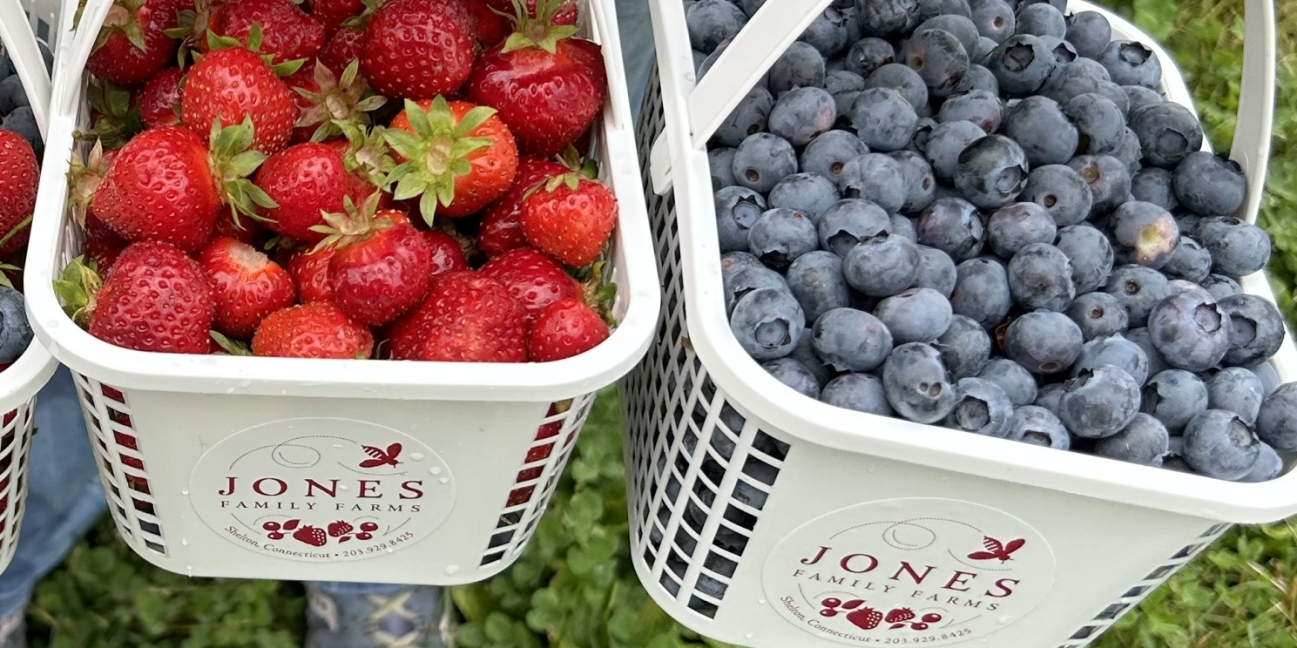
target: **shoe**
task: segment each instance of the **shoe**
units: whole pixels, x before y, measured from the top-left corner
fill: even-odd
[[[6,617],[0,617],[0,648],[27,648],[26,635],[25,613],[22,608]]]
[[[306,648],[445,648],[450,642],[452,631],[448,606],[444,605],[442,588],[416,586],[404,587],[358,584],[308,584],[306,585],[308,605],[308,624]],[[10,648],[1,643],[0,648]]]

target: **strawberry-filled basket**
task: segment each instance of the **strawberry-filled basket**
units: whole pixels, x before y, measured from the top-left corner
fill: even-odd
[[[65,15],[55,75],[49,158],[32,246],[31,306],[38,338],[74,372],[114,521],[126,542],[145,559],[173,572],[207,576],[442,584],[479,581],[509,566],[530,540],[597,392],[627,373],[648,347],[659,301],[612,2],[466,3],[456,0],[390,0],[385,3],[234,0],[218,5],[122,0],[88,3],[77,25]],[[507,12],[524,17],[516,35]]]
[[[26,240],[39,177],[39,151],[42,145],[50,91],[50,76],[40,47],[53,44],[52,27],[60,6],[56,3],[4,0],[0,2],[0,232],[0,343],[0,467],[0,571],[9,564],[16,548],[23,514],[36,395],[55,372],[57,363],[40,344],[34,343],[21,292]]]
[[[662,609],[699,634],[751,648],[901,645],[1077,648],[1088,644],[1233,524],[1278,520],[1297,511],[1297,481],[1284,460],[1297,446],[1297,378],[1297,358],[1263,271],[1271,242],[1254,224],[1265,178],[1274,92],[1274,13],[1267,0],[1246,2],[1246,49],[1235,140],[1228,158],[1210,154],[1186,87],[1170,56],[1128,22],[1087,2],[860,0],[653,0],[659,68],[641,115],[639,139],[667,304],[652,351],[625,383],[632,552],[638,575]]]

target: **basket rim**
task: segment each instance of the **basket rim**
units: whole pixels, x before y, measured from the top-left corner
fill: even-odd
[[[29,311],[37,339],[49,349],[51,355],[72,369],[119,388],[193,393],[415,400],[512,401],[560,400],[608,386],[628,372],[648,350],[661,308],[654,251],[645,204],[639,187],[641,182],[612,0],[589,0],[593,37],[602,44],[610,88],[603,112],[603,142],[609,158],[600,161],[619,200],[620,214],[611,257],[620,287],[613,311],[622,315],[608,340],[585,354],[552,363],[375,362],[371,361],[215,356],[147,353],[117,347],[94,338],[71,322],[59,305],[50,283],[57,274],[60,245],[70,233],[67,228],[65,175],[84,83],[81,66],[71,61],[73,36],[62,37],[57,55],[55,100],[28,261]]]
[[[835,449],[1122,503],[1235,523],[1271,522],[1297,512],[1297,470],[1266,483],[1243,484],[1018,443],[994,443],[977,436],[940,427],[837,408],[795,393],[766,372],[737,344],[725,316],[714,209],[706,151],[689,146],[686,97],[693,81],[691,57],[675,55],[689,46],[683,30],[683,9],[663,0],[652,2],[655,33],[659,42],[663,101],[672,160],[672,181],[678,214],[690,209],[695,218],[679,218],[689,341],[712,379],[742,413],[754,415],[775,428],[776,434]],[[1137,40],[1151,47],[1162,62],[1167,99],[1194,109],[1192,96],[1172,58],[1150,37],[1123,18],[1083,0],[1072,0],[1069,9],[1098,11],[1111,22],[1114,38]],[[1297,354],[1290,331],[1274,362],[1282,378],[1297,377]],[[1244,290],[1275,302],[1263,271],[1243,279]],[[669,90],[682,94],[667,98]]]

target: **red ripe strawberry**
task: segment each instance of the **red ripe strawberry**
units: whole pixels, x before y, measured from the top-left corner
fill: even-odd
[[[261,322],[252,340],[251,351],[254,356],[304,358],[363,359],[372,357],[373,337],[369,329],[351,320],[335,305],[329,302],[320,302],[296,306],[272,313]]]
[[[550,179],[546,184],[538,188],[524,200],[520,217],[521,228],[528,241],[535,247],[554,256],[570,266],[585,267],[596,259],[616,226],[618,214],[617,200],[611,191],[598,181],[571,173]]]
[[[466,5],[475,20],[475,30],[479,43],[485,48],[491,48],[503,42],[514,29],[514,21],[508,16],[516,16],[519,12],[510,0],[469,0]],[[577,5],[570,0],[566,0],[553,17],[553,25],[576,25],[579,16]],[[537,0],[524,0],[529,17],[536,18]]]
[[[259,323],[270,314],[293,305],[295,301],[294,285],[288,273],[255,248],[230,238],[214,238],[200,253],[198,259],[211,281],[216,307],[215,329],[233,338],[248,338],[254,333]]]
[[[269,157],[256,174],[255,182],[279,207],[262,210],[268,228],[278,233],[296,240],[311,243],[323,240],[327,235],[310,228],[326,225],[322,212],[339,213],[344,211],[344,200],[353,185],[343,159],[334,148],[321,144],[307,143],[292,146]],[[366,196],[352,195],[353,202],[363,201]]]
[[[529,356],[532,361],[539,362],[557,361],[578,355],[596,347],[608,338],[610,334],[608,326],[596,312],[580,300],[573,298],[565,298],[553,303],[542,311],[536,318],[529,333]]]
[[[34,151],[26,139],[14,132],[0,130],[0,242],[0,256],[6,255],[22,247],[29,239],[31,218],[34,209],[40,172]]]
[[[432,230],[421,232],[429,244],[432,255],[432,277],[454,271],[470,270],[470,266],[465,257],[463,250],[455,238],[443,232]]]
[[[299,111],[293,135],[294,142],[319,141],[342,134],[342,122],[358,126],[369,124],[369,117],[367,113],[380,107],[386,102],[386,98],[378,95],[366,96],[369,89],[358,73],[358,65],[352,62],[339,76],[325,66],[316,62],[309,62],[284,81],[293,91],[295,104]]]
[[[561,0],[542,0],[539,19],[522,18],[518,31],[503,44],[484,53],[476,64],[464,90],[470,101],[497,108],[500,117],[515,135],[521,151],[543,157],[556,155],[588,129],[601,110],[608,86],[602,54],[599,45],[586,40],[571,38],[577,31],[576,27],[551,24],[553,12],[559,8]]]
[[[517,302],[527,311],[529,322],[552,303],[566,298],[580,298],[581,290],[575,280],[566,273],[561,265],[545,254],[532,248],[519,248],[488,261],[481,269],[482,274],[498,281],[506,287]]]
[[[302,543],[316,547],[324,547],[328,542],[325,530],[310,525],[306,525],[293,532],[292,537]]]
[[[175,0],[116,0],[105,20],[92,53],[86,63],[87,69],[102,80],[115,84],[129,86],[142,84],[167,64],[176,50],[177,42],[164,32],[177,26],[178,12],[184,2]]]
[[[189,70],[182,95],[182,122],[205,139],[218,117],[222,126],[240,124],[250,118],[254,129],[253,148],[267,154],[273,154],[287,144],[298,113],[287,86],[258,55],[242,46],[208,51]]]
[[[530,189],[546,179],[566,173],[569,169],[555,162],[535,157],[522,157],[519,161],[518,169],[511,187],[500,199],[493,203],[484,211],[478,238],[478,248],[490,258],[527,245],[519,224],[522,200]]]
[[[526,315],[522,308],[510,295],[503,285],[478,273],[463,270],[439,276],[426,301],[416,310],[393,326],[390,339],[394,358],[458,362],[526,362]]]
[[[256,247],[264,231],[256,221],[250,218],[235,219],[233,211],[227,207],[222,209],[214,227],[213,238],[220,237],[226,237]]]
[[[293,254],[288,264],[288,270],[293,279],[300,300],[304,303],[329,302],[333,301],[333,294],[329,279],[328,269],[335,250],[329,246],[315,250],[301,250]]]
[[[508,129],[495,115],[493,110],[458,101],[450,102],[439,96],[436,100],[415,103],[409,100],[383,135],[393,150],[398,166],[389,174],[388,181],[395,184],[394,200],[405,200],[421,195],[420,211],[430,224],[435,214],[458,217],[474,214],[504,194],[513,182],[518,164],[516,145]]]
[[[252,36],[252,25],[258,25],[262,34],[259,47],[254,47],[260,54],[269,55],[274,65],[300,59],[311,59],[323,47],[325,40],[325,31],[322,25],[288,0],[231,0],[215,11],[210,20],[209,27],[216,36],[231,38],[248,47],[254,40]]]
[[[360,58],[362,71],[370,84],[383,96],[413,99],[430,99],[439,95],[456,92],[468,77],[474,62],[474,40],[472,32],[472,20],[460,0],[390,0],[374,13],[366,30]]]
[[[93,214],[88,214],[86,220],[86,256],[95,263],[94,269],[103,277],[108,277],[111,269],[122,250],[126,248],[129,243],[117,235]]]
[[[320,245],[336,247],[329,269],[329,282],[333,291],[333,300],[348,316],[360,323],[375,326],[390,322],[420,303],[427,294],[432,275],[431,247],[421,233],[408,224],[395,221],[405,215],[392,211],[376,212],[377,196],[358,209],[348,200],[346,214],[330,214],[325,217],[331,227],[319,228],[330,235]]]
[[[318,61],[332,70],[342,70],[352,63],[359,60],[364,34],[363,29],[344,26],[331,37],[318,55]]]
[[[323,27],[327,35],[333,35],[342,25],[346,20],[359,15],[365,10],[365,3],[361,0],[311,0],[310,7],[311,14]]]
[[[184,73],[178,68],[165,68],[153,76],[139,92],[136,99],[142,121],[147,128],[157,128],[163,126],[176,126],[181,124],[180,113],[181,92],[180,83]]]
[[[91,335],[117,346],[142,351],[173,353],[206,354],[210,348],[209,332],[214,318],[214,304],[208,280],[201,266],[176,247],[159,241],[132,244],[120,254],[110,274],[95,298],[89,314]]]

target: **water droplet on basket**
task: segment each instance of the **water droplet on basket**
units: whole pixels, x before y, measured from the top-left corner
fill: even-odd
[[[333,444],[332,448],[341,448],[344,446],[341,444]]]
[[[1011,621],[1011,617],[1007,616],[1002,616],[997,618],[997,624],[1003,625],[1007,624]]]
[[[194,576],[193,575],[193,570],[192,566],[186,566],[186,575],[190,577]]]
[[[409,454],[410,458],[414,461],[421,461],[424,457],[423,453],[416,452]]]
[[[394,551],[393,548],[389,547],[385,549],[387,553],[391,553]]]
[[[754,633],[746,633],[745,636],[746,639],[751,639],[755,636]]]
[[[348,490],[348,486],[344,484],[339,486],[341,487],[340,488],[344,490]]]
[[[762,605],[764,605],[768,602],[764,599],[759,599],[758,603]]]
[[[458,572],[459,568],[455,565],[451,565],[446,567],[445,571],[448,575],[452,575]]]
[[[440,467],[433,467],[429,470],[431,474],[436,475],[440,474],[442,471]]]
[[[182,538],[181,541],[182,546],[187,546],[188,544],[187,538]]]
[[[188,496],[190,492],[186,489],[181,491],[182,496]]]
[[[438,479],[441,484],[448,484],[450,480],[446,477],[442,477]]]

